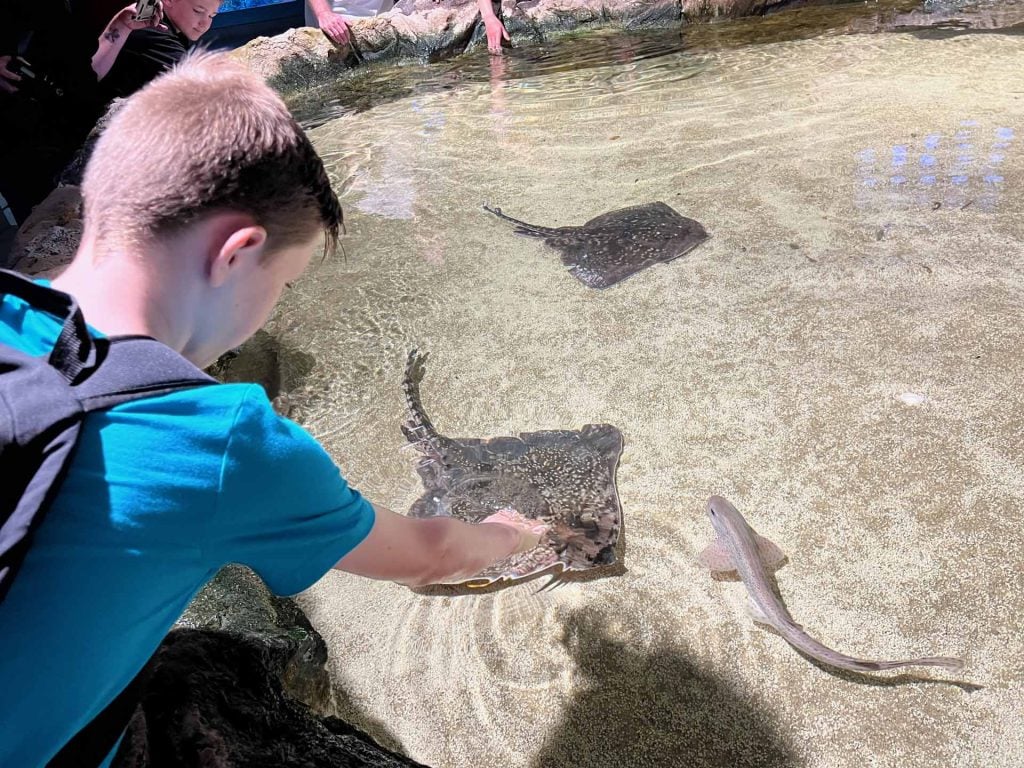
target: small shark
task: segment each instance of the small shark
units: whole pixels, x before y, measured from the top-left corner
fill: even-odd
[[[800,624],[796,623],[773,588],[774,581],[768,572],[781,566],[787,557],[774,543],[756,533],[736,508],[727,500],[720,496],[713,496],[708,500],[707,511],[717,536],[716,540],[701,553],[700,561],[716,574],[737,573],[747,589],[754,621],[771,627],[798,651],[829,666],[857,672],[870,672],[910,666],[942,667],[955,672],[963,668],[963,660],[947,657],[928,657],[904,660],[868,660],[852,657],[833,650],[808,635]]]

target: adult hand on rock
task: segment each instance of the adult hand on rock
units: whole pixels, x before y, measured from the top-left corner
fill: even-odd
[[[350,29],[342,16],[333,12],[329,11],[317,16],[318,24],[331,41],[338,45],[346,45],[350,43],[351,35]]]
[[[7,68],[12,58],[10,55],[0,56],[0,91],[8,93],[14,93],[18,91],[15,83],[21,80],[21,76]]]

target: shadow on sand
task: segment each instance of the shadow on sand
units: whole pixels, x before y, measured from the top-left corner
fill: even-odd
[[[691,659],[673,647],[641,652],[609,636],[604,628],[605,622],[599,611],[583,610],[572,613],[567,621],[563,641],[576,662],[584,683],[531,764],[533,768],[635,766],[652,768],[788,768],[798,765],[797,757],[773,726],[774,716],[727,683],[698,668]]]

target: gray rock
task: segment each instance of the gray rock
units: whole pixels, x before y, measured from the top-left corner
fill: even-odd
[[[376,18],[375,30],[386,23],[394,30],[389,36],[396,40],[393,50],[400,54],[431,60],[441,60],[465,51],[482,25],[475,0],[400,0],[391,12]],[[363,38],[357,32],[357,39],[361,45]]]
[[[652,26],[682,20],[681,0],[527,0],[515,4],[515,10],[536,27],[546,30],[572,30],[584,26],[596,24],[617,23],[627,27]]]
[[[252,70],[266,79],[279,75],[283,68],[301,62],[316,62],[320,65],[342,66],[346,51],[334,45],[321,30],[311,28],[300,28],[289,30],[273,37],[258,37],[232,52],[233,56],[241,60]],[[302,82],[295,82],[292,87],[301,87]]]
[[[165,766],[255,766],[296,767],[359,766],[395,768],[421,765],[381,745],[365,733],[335,716],[335,697],[325,666],[327,654],[325,643],[293,601],[273,595],[250,569],[230,564],[199,593],[153,657],[150,674],[114,765],[120,768],[161,768]],[[384,740],[394,743],[377,723],[367,726],[384,733]]]
[[[275,642],[267,644],[249,635],[210,630],[178,629],[169,634],[154,658],[152,672],[113,765],[119,768],[270,766],[277,768],[337,768],[341,766],[384,768],[404,768],[422,765],[382,747],[359,730],[334,717],[319,717],[284,693],[279,679],[295,649]]]
[[[281,665],[280,674],[283,688],[292,697],[322,715],[333,714],[335,710],[330,681],[325,666],[328,656],[326,645],[294,601],[274,595],[250,569],[237,565],[228,565],[195,597],[177,623],[176,628],[216,630],[265,645]]]
[[[9,255],[8,266],[30,274],[50,277],[68,263],[77,249],[82,233],[81,195],[78,186],[65,186],[57,188],[35,208],[19,229]]]
[[[279,338],[266,330],[261,329],[239,347],[222,356],[207,372],[224,383],[257,383],[261,385],[280,415],[301,421],[303,415],[303,404],[316,397],[316,389],[304,384],[306,378],[315,365],[315,359],[307,353],[281,343]]]

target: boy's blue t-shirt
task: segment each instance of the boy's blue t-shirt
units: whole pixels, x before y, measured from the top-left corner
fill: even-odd
[[[275,413],[261,387],[254,384],[227,384],[187,390],[122,405],[87,416],[67,477],[34,539],[22,567],[0,609],[0,689],[5,693],[0,715],[0,765],[26,768],[44,764],[79,730],[95,716],[133,679],[196,593],[226,563],[242,563],[256,571],[276,594],[293,594],[309,587],[366,537],[374,522],[373,507],[346,483],[330,457],[304,429]],[[49,354],[61,328],[57,320],[8,295],[0,304],[0,342],[32,354]]]

